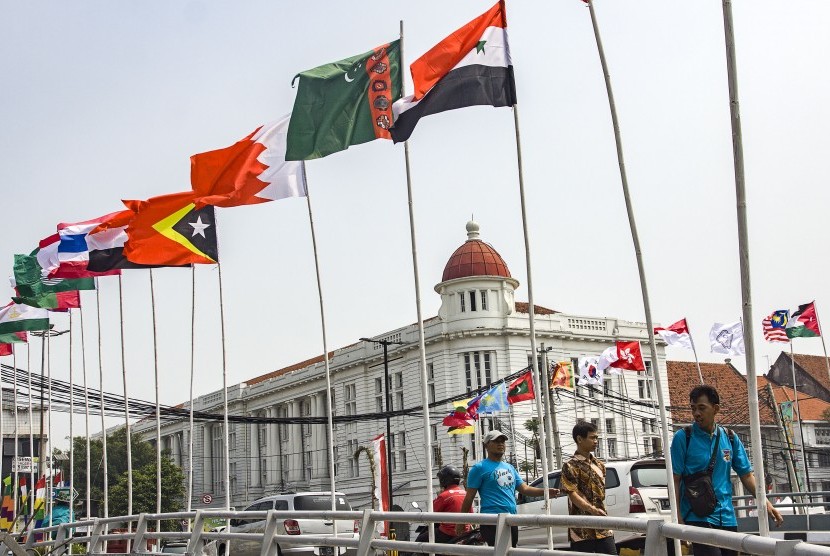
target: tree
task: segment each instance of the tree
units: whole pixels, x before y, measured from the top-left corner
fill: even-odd
[[[155,512],[155,467],[156,455],[154,446],[137,435],[132,435],[131,450],[133,472],[134,512],[143,511]],[[110,515],[117,515],[116,510],[121,502],[126,514],[126,481],[127,477],[126,434],[124,427],[107,436],[107,460]],[[181,499],[184,493],[182,470],[171,461],[167,455],[163,453],[162,462],[163,499],[162,511],[177,511],[181,506]],[[92,506],[92,515],[103,516],[103,455],[102,440],[90,440],[90,475]],[[86,438],[81,436],[73,438],[75,488],[81,493],[76,502],[78,515],[85,515],[86,461]],[[152,487],[147,491],[152,495],[153,503],[148,509],[137,510],[138,476],[148,465],[152,474]],[[124,489],[120,494],[116,488],[123,475]],[[168,484],[167,477],[179,483]]]
[[[170,512],[180,510],[185,492],[184,487],[184,476],[180,467],[174,464],[167,454],[162,454],[161,465],[162,480],[161,489],[161,512]],[[154,461],[139,468],[133,468],[133,513],[156,513],[156,465]],[[115,484],[109,488],[110,515],[127,515],[127,473],[123,472],[118,478]]]

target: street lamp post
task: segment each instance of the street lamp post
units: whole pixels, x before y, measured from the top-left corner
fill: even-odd
[[[391,422],[390,413],[392,410],[388,357],[388,345],[404,345],[405,342],[385,340],[378,340],[365,338],[359,338],[362,341],[383,345],[384,379],[384,387],[386,422],[386,437],[387,467],[389,468],[392,456],[391,439]],[[392,488],[392,475],[387,468],[387,483],[389,511],[392,510],[393,493]],[[395,528],[390,522],[390,537],[394,538]]]

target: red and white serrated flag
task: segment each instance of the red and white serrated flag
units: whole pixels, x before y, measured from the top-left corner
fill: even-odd
[[[375,490],[372,495],[379,500],[379,511],[389,511],[388,472],[386,442],[385,435],[381,434],[376,437],[372,440],[373,457],[374,465],[374,475],[376,478]],[[384,522],[378,522],[378,533],[384,528]],[[388,535],[388,528],[385,533]]]
[[[303,162],[299,161],[286,161],[287,135],[290,118],[290,114],[262,126],[243,139],[228,147],[191,156],[191,182],[193,190],[197,195],[195,202],[197,209],[207,205],[226,207],[255,204],[292,197],[302,197],[307,195]]]
[[[685,318],[665,328],[659,327],[654,329],[654,333],[659,335],[668,345],[673,346],[683,347],[687,349],[692,349],[690,332]]]
[[[646,369],[642,355],[639,341],[633,341],[629,342],[621,341],[616,341],[617,357],[617,361],[611,364],[612,368],[637,371],[645,371]]]

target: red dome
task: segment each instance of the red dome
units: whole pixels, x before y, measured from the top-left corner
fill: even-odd
[[[477,276],[494,276],[512,278],[509,270],[505,262],[495,249],[488,244],[478,239],[469,239],[454,252],[449,259],[443,272],[442,281]]]

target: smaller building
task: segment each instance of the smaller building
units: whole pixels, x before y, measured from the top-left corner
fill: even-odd
[[[828,359],[824,357],[796,353],[791,357],[790,353],[782,351],[769,370],[766,376],[773,384],[784,385],[793,388],[793,376],[797,382],[797,388],[800,393],[830,402],[830,370],[828,366]]]

